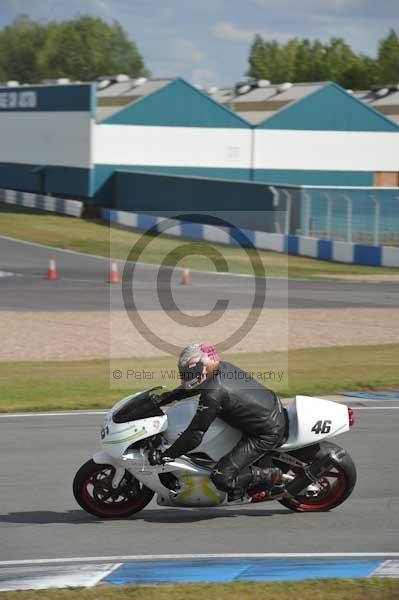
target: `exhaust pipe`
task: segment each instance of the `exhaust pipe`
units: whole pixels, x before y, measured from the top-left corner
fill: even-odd
[[[297,476],[291,483],[286,486],[286,490],[290,496],[295,496],[301,492],[307,487],[319,479],[332,467],[342,462],[342,461],[346,454],[345,450],[341,449],[327,454],[314,463],[313,463],[304,469],[304,473]]]

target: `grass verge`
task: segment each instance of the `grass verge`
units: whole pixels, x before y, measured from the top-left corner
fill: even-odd
[[[169,389],[179,384],[175,376],[176,362],[174,357],[162,357],[154,359],[121,359],[113,362],[101,360],[58,362],[0,362],[0,412],[67,409],[100,408],[110,407],[116,400],[130,393],[157,385],[164,385]],[[223,357],[248,371],[261,374],[261,382],[274,389],[283,396],[327,394],[350,389],[388,389],[398,385],[397,367],[399,360],[399,345],[382,345],[378,346],[350,346],[293,350],[288,353],[280,352],[234,354]],[[115,381],[110,386],[111,374],[115,368],[123,372],[123,386],[115,387]],[[285,374],[280,384],[274,374],[281,370]]]
[[[240,600],[247,599],[268,600],[332,600],[396,600],[399,596],[399,579],[392,579],[333,579],[290,582],[235,582],[223,584],[190,584],[146,586],[103,586],[92,589],[76,589],[4,592],[0,593],[0,599],[5,600],[71,600],[75,598],[82,600],[120,600],[124,599],[137,600],[185,600],[192,598],[199,600]]]
[[[86,220],[46,213],[28,209],[0,204],[0,234],[28,241],[45,244],[50,246],[104,256],[112,255],[113,258],[125,258],[133,246],[143,236],[142,232],[111,227],[101,221]],[[309,278],[322,278],[340,275],[377,275],[398,273],[399,269],[343,264],[272,252],[260,251],[259,253],[265,272],[269,275]],[[141,261],[159,265],[167,254],[180,247],[183,239],[164,236],[155,237],[140,258]],[[240,273],[253,273],[247,254],[242,248],[223,246],[213,243],[212,246],[218,247],[228,264],[228,271]],[[182,256],[178,266],[194,269],[215,270],[214,264],[204,256],[198,255]],[[221,270],[225,270],[220,262]]]

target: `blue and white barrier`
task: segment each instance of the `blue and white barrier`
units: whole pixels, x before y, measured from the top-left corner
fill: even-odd
[[[339,241],[333,241],[301,236],[262,232],[242,228],[226,227],[186,222],[153,215],[148,215],[104,208],[100,211],[103,219],[122,226],[136,228],[143,230],[156,229],[162,223],[168,221],[168,229],[159,228],[165,233],[181,237],[200,239],[232,245],[248,246],[252,244],[259,249],[298,255],[324,260],[363,265],[391,267],[399,267],[399,247],[363,245]]]
[[[0,202],[8,204],[58,213],[76,217],[81,217],[83,210],[83,202],[72,200],[59,198],[15,190],[0,189]]]
[[[92,587],[99,584],[111,584],[115,585],[140,584],[144,585],[210,582],[215,583],[239,581],[296,581],[308,579],[386,577],[399,578],[399,559],[386,559],[366,553],[357,557],[324,556],[308,557],[299,555],[295,558],[282,554],[277,558],[272,558],[253,555],[194,555],[138,557],[104,557],[104,562],[100,563],[94,559],[61,559],[13,561],[5,561],[0,564],[0,591],[74,587]]]

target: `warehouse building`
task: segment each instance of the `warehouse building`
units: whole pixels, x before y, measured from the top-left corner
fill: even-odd
[[[399,186],[399,158],[398,154],[399,126],[350,94],[334,83],[328,83],[297,100],[285,106],[258,124],[255,130],[254,174],[256,180],[302,185],[359,186]]]
[[[52,193],[74,197],[90,197],[93,162],[91,158],[93,126],[95,117],[95,87],[91,84],[73,85],[11,86],[0,89],[0,188],[6,188],[41,193]]]
[[[256,125],[279,110],[317,90],[331,82],[301,83],[293,83],[272,84],[266,80],[260,80],[249,83],[242,83],[232,87],[219,88],[215,87],[207,89],[210,96],[235,111],[252,124]],[[350,95],[360,100],[365,104],[388,117],[395,122],[399,124],[399,84],[391,84],[383,86],[376,86],[369,90],[358,91],[344,90]]]
[[[183,80],[175,79],[157,81],[143,84],[142,95],[121,106],[117,105],[113,96],[107,96],[116,104],[105,106],[104,95],[99,96],[98,120],[95,126],[93,156],[95,172],[93,193],[99,198],[106,198],[112,185],[112,176],[116,171],[125,170],[214,178],[235,179],[247,181],[251,180],[251,129],[246,121]],[[118,84],[123,100],[128,92]]]
[[[365,185],[399,187],[399,125],[371,106],[382,100],[387,111],[389,97],[395,102],[396,92],[392,91],[368,102],[332,83],[243,86],[239,89],[215,90],[205,93],[181,79],[133,80],[119,77],[118,81],[104,80],[94,84],[11,86],[0,89],[0,187],[83,198],[97,205],[119,206],[122,195],[125,206],[132,202],[137,210],[137,183],[140,176],[140,210],[157,196],[154,211],[160,206],[173,209],[179,194],[184,194],[187,202],[199,186],[199,179],[240,181],[240,197],[255,198],[253,206],[259,205],[261,183],[350,186]],[[156,191],[162,189],[166,177],[179,177],[181,192],[162,195]],[[217,191],[208,195],[224,209],[233,199],[232,186],[224,195],[218,186]],[[152,180],[151,194],[144,193]],[[184,188],[182,178],[190,178]]]

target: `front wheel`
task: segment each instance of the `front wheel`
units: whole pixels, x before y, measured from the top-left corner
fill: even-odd
[[[353,490],[356,482],[356,468],[350,456],[347,453],[340,464],[335,465],[326,472],[318,481],[311,484],[295,497],[285,497],[279,500],[280,503],[291,510],[299,512],[322,512],[330,510],[340,505],[349,497]],[[322,442],[316,447],[311,447],[292,453],[298,459],[309,464],[320,459],[327,452],[340,449],[340,447],[330,442]],[[289,467],[285,466],[285,473],[292,475],[298,475],[300,471]]]
[[[73,491],[75,499],[82,508],[89,513],[101,518],[125,518],[143,509],[152,499],[154,492],[142,484],[127,471],[116,490],[112,488],[112,480],[116,469],[110,464],[98,464],[89,459],[76,473],[73,484]]]

